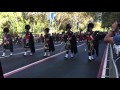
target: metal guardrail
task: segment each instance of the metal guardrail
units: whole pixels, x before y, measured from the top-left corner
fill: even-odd
[[[108,51],[109,44],[107,44],[106,51],[105,55],[103,68],[101,78],[105,78],[106,76],[107,63]]]
[[[114,59],[113,58],[113,50],[111,44],[110,45],[110,64],[109,62],[110,66],[109,74],[110,78],[119,78],[118,70]]]
[[[119,78],[118,70],[114,59],[113,58],[113,52],[111,44],[108,44],[107,47],[105,56],[103,68],[101,78]]]

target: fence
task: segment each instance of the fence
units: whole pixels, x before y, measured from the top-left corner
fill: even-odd
[[[113,58],[113,52],[111,44],[107,44],[106,51],[105,55],[103,68],[102,71],[101,78],[119,78],[118,71],[115,61]]]

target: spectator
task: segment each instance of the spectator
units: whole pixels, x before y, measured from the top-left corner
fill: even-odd
[[[120,35],[118,35],[114,36],[115,32],[117,32],[119,28],[119,26],[118,22],[114,22],[112,25],[112,30],[105,36],[104,41],[107,43],[115,43],[116,45],[120,45]]]

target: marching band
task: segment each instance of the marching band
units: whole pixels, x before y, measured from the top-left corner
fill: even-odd
[[[69,52],[71,52],[70,58],[74,58],[74,56],[78,51],[77,47],[77,43],[78,41],[80,42],[84,40],[84,41],[86,40],[88,55],[88,59],[89,61],[93,61],[94,59],[94,54],[96,51],[96,56],[100,55],[99,54],[99,41],[100,37],[99,35],[99,31],[97,31],[93,32],[92,29],[94,28],[94,24],[93,23],[89,23],[87,26],[87,30],[85,34],[82,34],[80,30],[80,33],[76,33],[76,34],[72,32],[71,27],[72,29],[72,25],[71,24],[67,24],[66,27],[66,33],[64,32],[61,33],[63,34],[57,34],[52,33],[52,36],[49,32],[50,29],[49,28],[45,28],[44,33],[44,37],[42,33],[40,37],[38,37],[39,40],[38,41],[43,45],[44,43],[44,55],[43,55],[44,57],[49,56],[52,54],[50,53],[55,51],[55,47],[54,45],[56,41],[58,42],[56,43],[61,42],[61,44],[65,43],[64,49],[66,50],[66,53],[64,58],[67,59],[69,58]],[[25,28],[26,31],[25,31],[23,39],[23,42],[20,40],[23,44],[24,45],[24,49],[25,51],[23,55],[26,56],[27,54],[28,49],[32,50],[31,51],[30,56],[34,55],[35,51],[34,36],[30,30],[30,25],[26,25]],[[11,54],[10,52],[11,57],[13,54],[13,44],[12,37],[9,32],[9,28],[4,28],[3,33],[4,31],[3,42],[3,52],[2,57],[6,56],[5,55],[5,53],[7,49],[10,50]]]
[[[66,31],[68,32],[62,32],[62,34],[56,34],[52,33],[52,35],[50,35],[49,30],[50,30],[49,28],[45,28],[44,32],[44,34],[45,32],[44,37],[42,33],[40,37],[39,38],[39,42],[41,42],[41,43],[44,47],[44,55],[42,56],[46,57],[51,55],[52,54],[50,53],[55,51],[55,47],[54,44],[57,40],[57,44],[60,41],[62,45],[64,43],[65,44],[64,48],[66,51],[65,57],[63,58],[68,59],[69,57],[69,52],[71,52],[71,53],[70,57],[73,58],[76,53],[78,53],[77,45],[77,41],[80,42],[84,40],[85,41],[86,41],[88,56],[88,61],[94,61],[94,54],[96,51],[96,56],[99,56],[99,42],[100,38],[99,31],[97,31],[93,32],[92,29],[94,28],[94,24],[93,23],[89,23],[87,26],[87,30],[85,34],[82,34],[81,32],[77,34],[73,33],[71,29],[72,27],[71,23],[66,25]],[[25,28],[26,32],[24,33],[23,42],[20,40],[18,41],[21,41],[23,43],[25,52],[24,51],[24,56],[28,55],[27,54],[28,49],[32,50],[31,51],[30,56],[31,54],[31,56],[35,54],[35,47],[34,36],[30,30],[30,25],[26,25]],[[12,37],[9,32],[9,28],[4,28],[3,32],[4,32],[2,45],[3,47],[3,52],[2,57],[5,57],[5,54],[7,49],[11,51],[10,56],[14,55],[13,54],[13,42]],[[1,69],[2,75],[0,75],[0,77],[3,77],[3,72]],[[0,68],[2,68],[1,66],[1,62],[0,64]]]

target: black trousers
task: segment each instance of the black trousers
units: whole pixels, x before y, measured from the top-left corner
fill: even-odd
[[[99,43],[97,42],[94,44],[94,48],[96,52],[96,56],[99,56]]]

